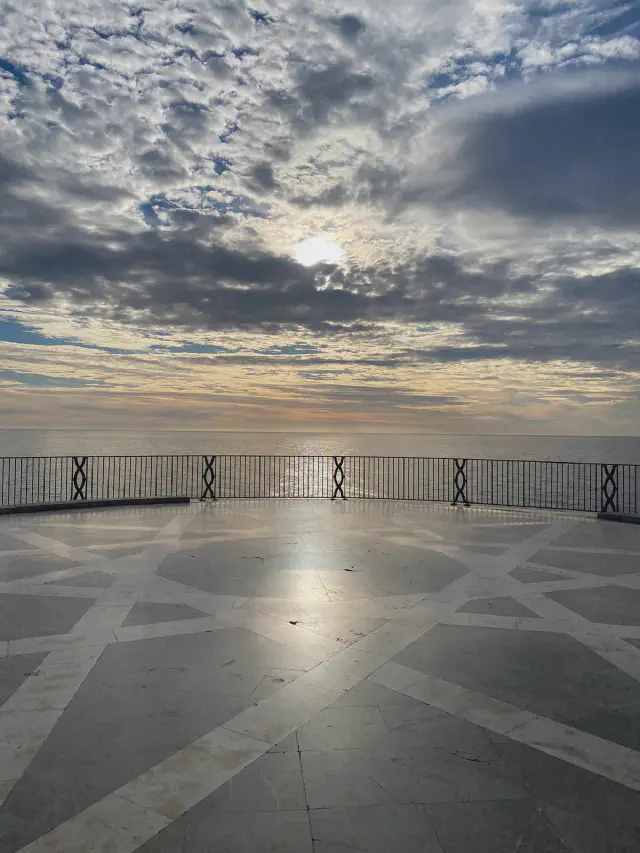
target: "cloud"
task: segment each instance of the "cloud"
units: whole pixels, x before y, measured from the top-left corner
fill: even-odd
[[[604,227],[635,227],[640,220],[640,195],[636,190],[640,180],[640,74],[597,72],[579,75],[571,74],[510,87],[490,95],[482,95],[440,112],[433,131],[425,140],[429,148],[436,151],[437,171],[427,162],[422,178],[419,174],[403,192],[404,202],[439,203],[448,208],[491,209],[536,220],[564,220],[585,221]]]
[[[229,400],[299,392],[331,371],[350,370],[355,389],[339,392],[373,412],[419,404],[427,375],[430,398],[443,402],[460,382],[477,413],[484,405],[474,382],[516,384],[515,373],[539,400],[554,371],[573,369],[583,393],[595,369],[600,383],[633,382],[638,365],[638,157],[640,130],[637,23],[626,6],[590,0],[572,4],[523,0],[396,0],[351,0],[339,7],[330,0],[273,0],[267,12],[244,2],[146,3],[138,8],[109,0],[92,4],[36,0],[8,11],[0,37],[0,314],[33,331],[2,352],[13,377],[47,376],[46,344],[51,375],[62,380],[125,382],[104,365],[106,349],[129,387],[149,388],[164,383],[223,384]],[[319,235],[340,245],[341,263],[308,268],[295,262],[295,246]],[[87,376],[82,373],[92,347],[101,349]],[[335,395],[322,405],[340,407]]]

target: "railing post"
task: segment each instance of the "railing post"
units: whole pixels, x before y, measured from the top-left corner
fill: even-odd
[[[467,499],[466,491],[467,481],[466,470],[467,460],[465,459],[460,460],[454,459],[453,461],[455,466],[454,481],[454,486],[455,492],[452,504],[453,506],[457,505],[460,500],[467,508],[470,505]]]
[[[86,468],[88,457],[72,457],[72,462],[73,466],[72,473],[72,500],[86,500],[87,496],[86,491],[87,477],[86,472]]]
[[[601,491],[602,495],[601,512],[618,512],[618,465],[613,465],[601,464]]]
[[[342,457],[333,457],[334,467],[333,478],[334,488],[332,498],[334,501],[337,497],[341,497],[343,500],[347,500],[344,491],[344,482],[345,478],[343,466],[346,457]]]
[[[216,500],[215,492],[216,478],[216,456],[202,456],[203,462],[202,478],[204,486],[201,501],[208,499]]]

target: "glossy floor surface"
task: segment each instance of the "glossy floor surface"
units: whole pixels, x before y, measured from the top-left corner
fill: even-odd
[[[9,517],[0,524],[0,853],[127,853],[267,853],[632,853],[640,850],[640,528],[571,515],[456,508],[423,503],[237,502]]]

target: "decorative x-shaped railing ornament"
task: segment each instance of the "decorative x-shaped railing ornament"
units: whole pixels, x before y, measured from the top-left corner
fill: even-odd
[[[72,477],[72,500],[86,500],[86,485],[87,481],[86,468],[88,457],[72,457],[73,468]]]
[[[203,493],[201,499],[203,501],[209,498],[216,501],[215,492],[216,472],[215,468],[216,456],[203,456],[203,462],[204,466],[202,476],[204,487]]]
[[[601,488],[602,496],[602,503],[601,512],[618,512],[618,484],[617,480],[618,470],[618,465],[612,465],[602,464],[602,484]]]
[[[345,478],[343,466],[346,457],[342,457],[333,457],[334,465],[334,471],[333,475],[334,489],[332,499],[333,501],[338,497],[346,499],[343,486]]]
[[[467,480],[466,469],[467,460],[465,459],[460,460],[454,459],[453,461],[455,466],[454,481],[455,494],[452,502],[454,506],[461,502],[466,506],[469,506],[466,493]]]

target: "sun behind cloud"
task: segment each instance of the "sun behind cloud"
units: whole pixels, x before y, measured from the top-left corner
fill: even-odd
[[[298,244],[295,248],[295,256],[297,261],[304,266],[309,267],[324,263],[328,263],[332,264],[337,263],[341,260],[343,253],[342,249],[326,235],[320,235],[308,239]]]

